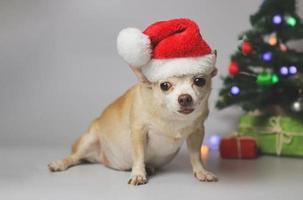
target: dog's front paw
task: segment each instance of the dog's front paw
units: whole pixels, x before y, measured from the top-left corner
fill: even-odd
[[[200,171],[194,172],[194,176],[200,181],[207,182],[214,182],[218,181],[218,179],[214,174],[210,172],[205,170],[206,171]]]
[[[63,171],[67,169],[67,166],[66,166],[64,161],[62,160],[55,160],[57,161],[53,161],[48,164],[48,167],[51,172],[54,172]]]
[[[135,185],[140,185],[145,184],[147,183],[147,179],[145,175],[134,175],[129,179],[128,184]]]

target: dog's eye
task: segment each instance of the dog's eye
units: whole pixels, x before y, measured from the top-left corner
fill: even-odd
[[[166,91],[168,91],[171,87],[172,86],[171,83],[167,82],[164,82],[160,84],[160,86],[161,90]]]
[[[199,87],[203,87],[205,85],[206,81],[204,78],[195,78],[194,80],[194,84]]]

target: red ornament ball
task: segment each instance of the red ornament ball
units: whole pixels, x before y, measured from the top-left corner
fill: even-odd
[[[247,55],[251,53],[253,49],[251,43],[247,41],[244,41],[241,46],[242,53],[245,55]]]
[[[239,73],[239,67],[237,62],[233,61],[234,62],[230,62],[232,63],[230,64],[228,69],[230,74],[233,75],[235,75]]]

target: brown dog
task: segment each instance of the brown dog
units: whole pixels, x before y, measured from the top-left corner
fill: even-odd
[[[151,171],[164,165],[174,158],[183,142],[186,140],[189,152],[194,175],[199,181],[216,181],[217,177],[204,168],[200,156],[200,149],[204,135],[204,122],[208,115],[208,100],[211,90],[211,78],[216,75],[217,70],[214,66],[216,58],[216,52],[211,53],[203,56],[204,62],[196,62],[204,69],[194,73],[179,74],[167,77],[161,77],[161,80],[156,80],[143,68],[131,67],[140,81],[105,109],[101,116],[94,120],[86,133],[79,138],[73,145],[71,154],[62,160],[54,161],[49,164],[50,171],[61,171],[66,169],[71,166],[79,164],[83,161],[94,162],[99,162],[111,168],[119,170],[132,170],[131,177],[129,183],[135,185],[143,184],[147,182],[147,178],[146,173],[147,169]],[[206,58],[212,65],[205,70],[203,65]]]

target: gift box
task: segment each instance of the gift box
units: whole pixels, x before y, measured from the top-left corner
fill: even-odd
[[[241,117],[239,127],[239,135],[246,136],[251,136],[256,139],[258,151],[263,154],[279,155],[288,156],[303,156],[303,119],[298,118],[289,116],[261,116],[245,115]]]
[[[247,136],[231,136],[233,137],[226,138],[222,138],[220,142],[220,146],[219,148],[221,157],[224,158],[232,158],[247,159],[256,158],[257,156],[257,147],[255,138]]]

